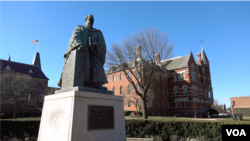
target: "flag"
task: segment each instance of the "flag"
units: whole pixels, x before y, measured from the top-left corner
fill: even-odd
[[[31,40],[32,43],[38,44],[38,40]]]

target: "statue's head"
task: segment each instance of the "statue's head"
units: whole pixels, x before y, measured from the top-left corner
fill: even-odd
[[[94,16],[90,14],[85,17],[86,26],[91,27],[93,26],[94,22]]]

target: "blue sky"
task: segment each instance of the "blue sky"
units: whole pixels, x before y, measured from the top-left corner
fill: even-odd
[[[105,38],[108,50],[112,42],[120,42],[129,35],[136,33],[141,29],[148,27],[156,27],[170,36],[170,42],[175,44],[174,57],[188,55],[192,51],[197,61],[196,53],[201,52],[201,45],[200,40],[203,40],[204,49],[210,62],[213,90],[215,99],[219,100],[219,103],[226,103],[227,107],[230,107],[230,97],[243,96],[250,96],[250,77],[249,73],[250,67],[249,59],[250,45],[250,2],[201,2],[197,1],[191,2],[172,2],[168,1],[158,2],[95,2],[88,2],[84,1],[76,2],[67,2],[63,1],[55,2],[6,2],[0,1],[1,11],[0,54],[0,58],[7,60],[9,52],[13,61],[31,64],[35,53],[37,49],[36,44],[31,43],[31,39],[39,40],[39,50],[41,57],[42,69],[49,79],[49,86],[56,86],[62,70],[64,61],[63,56],[67,48],[72,32],[77,25],[85,25],[84,19],[86,15],[93,14],[95,18],[94,27],[102,30]]]

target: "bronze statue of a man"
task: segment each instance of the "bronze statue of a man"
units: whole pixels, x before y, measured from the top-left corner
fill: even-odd
[[[78,83],[86,87],[88,87],[101,89],[105,89],[102,85],[106,83],[108,83],[106,77],[105,72],[103,67],[105,62],[106,56],[106,45],[103,34],[102,34],[101,30],[100,30],[93,28],[94,20],[94,19],[93,15],[87,15],[85,19],[86,25],[87,26],[78,25],[74,30],[67,50],[65,54],[64,53],[65,62],[63,70],[60,78],[58,84],[58,86],[62,87],[63,85],[62,84],[68,82],[64,82],[63,77],[65,70],[66,69],[70,69],[69,67],[65,69],[65,67],[68,62],[69,64],[68,59],[72,51],[76,50],[76,54],[77,53],[81,56],[76,59],[81,59],[85,61],[79,61],[82,63],[76,63],[75,68],[77,73],[71,75],[75,75],[74,79],[79,79],[76,81],[80,82],[80,81],[85,83]]]

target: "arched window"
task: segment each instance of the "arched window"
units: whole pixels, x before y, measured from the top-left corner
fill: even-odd
[[[113,92],[115,96],[115,87],[113,87]]]
[[[130,79],[131,77],[131,72],[128,72],[128,75]]]
[[[120,95],[122,95],[122,94],[123,89],[121,85],[120,87]]]
[[[160,103],[161,102],[157,101],[157,108],[160,108]]]
[[[211,92],[209,90],[208,94],[208,98],[211,98]]]
[[[162,102],[162,107],[165,108],[165,104],[166,103]]]
[[[131,107],[131,102],[132,101],[128,100],[128,107]]]
[[[132,86],[128,85],[128,94],[132,93],[131,92],[131,87]]]
[[[187,95],[187,86],[184,86],[184,95]]]
[[[181,107],[184,107],[184,103],[183,102],[179,102],[181,103]]]
[[[38,99],[39,101],[40,95],[42,92],[42,84],[40,83],[39,82],[36,86],[36,97],[35,97],[37,101]]]
[[[28,96],[28,101],[32,100],[31,99],[31,93],[29,93]]]
[[[182,80],[181,79],[181,77],[179,73],[178,75],[178,81]]]
[[[176,86],[175,91],[175,95],[178,95],[178,88]]]
[[[113,81],[115,81],[115,75],[113,75]]]
[[[176,107],[179,107],[179,102],[176,102]]]
[[[120,80],[124,79],[123,78],[122,72],[120,75]]]

